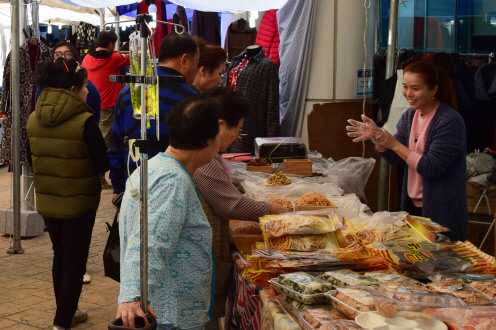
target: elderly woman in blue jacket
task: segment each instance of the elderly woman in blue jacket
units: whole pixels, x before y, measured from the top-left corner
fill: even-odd
[[[401,201],[401,208],[411,214],[428,217],[451,230],[447,235],[451,240],[467,240],[468,212],[466,197],[466,162],[465,158],[466,142],[466,132],[463,119],[456,109],[456,98],[448,76],[440,68],[426,61],[418,61],[410,64],[404,69],[403,94],[411,106],[402,116],[397,125],[397,133],[393,136],[384,129],[378,128],[371,119],[362,115],[363,122],[348,120],[354,126],[347,126],[348,135],[354,138],[354,142],[370,139],[376,144],[376,148],[380,155],[392,165],[405,164]]]

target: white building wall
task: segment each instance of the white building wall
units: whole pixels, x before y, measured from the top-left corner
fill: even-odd
[[[306,119],[314,104],[334,102],[348,100],[361,100],[362,96],[356,96],[356,79],[357,69],[363,68],[365,55],[363,37],[365,25],[365,15],[364,0],[317,0],[313,46],[310,64],[310,74],[305,106],[305,112],[302,134],[303,141],[308,144],[308,136]],[[375,42],[374,0],[366,1],[370,6],[368,16],[367,42],[368,52],[367,68],[372,68],[372,59],[375,52],[374,42]]]

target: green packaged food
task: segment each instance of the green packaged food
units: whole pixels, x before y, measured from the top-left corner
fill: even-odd
[[[378,271],[374,272],[370,272],[364,273],[364,275],[372,280],[381,284],[383,283],[396,282],[417,282],[417,281],[406,276],[397,274],[393,274],[382,271]]]
[[[356,286],[376,286],[379,284],[373,280],[354,272],[350,270],[337,270],[335,271],[329,271],[325,273],[321,276],[322,279],[330,283],[335,286],[339,287]]]
[[[298,273],[283,274],[269,281],[271,283],[275,286],[277,290],[296,300],[305,304],[314,304],[326,302],[328,301],[325,293],[332,289],[332,285],[322,280],[304,272],[296,272]]]

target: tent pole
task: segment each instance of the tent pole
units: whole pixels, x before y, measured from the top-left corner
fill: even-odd
[[[19,23],[19,0],[11,0],[11,17],[12,39],[12,49],[11,53],[12,61],[12,119],[12,123],[13,177],[13,246],[8,249],[7,254],[22,254],[24,251],[21,245],[21,232],[20,217],[21,213],[20,206],[21,202],[20,197],[20,150],[21,146],[20,139],[20,53],[19,49],[20,45],[19,38],[20,38]]]
[[[120,42],[121,38],[120,37],[120,23],[119,25],[120,16],[116,9],[115,18],[116,22],[115,31],[115,32],[118,38],[117,39],[115,47],[115,50],[118,51],[120,50],[121,43]]]
[[[390,0],[390,11],[388,33],[388,40],[387,53],[386,68],[385,79],[390,78],[395,73],[396,51],[397,28],[398,10],[398,0]],[[382,211],[386,209],[386,198],[389,180],[389,175],[390,167],[386,161],[381,157],[380,161],[379,176],[378,203],[376,212]]]

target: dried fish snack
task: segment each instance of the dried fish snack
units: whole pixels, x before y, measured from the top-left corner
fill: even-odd
[[[311,192],[313,193],[308,193],[303,195],[298,199],[294,203],[301,206],[323,206],[336,207],[336,205],[330,201],[329,201],[325,195],[315,192]]]
[[[293,203],[289,200],[281,198],[273,198],[268,200],[269,203],[276,204],[285,207],[291,211],[292,213],[293,209]]]
[[[266,183],[270,185],[288,185],[292,183],[292,179],[291,181],[283,172],[279,171],[280,172],[277,172],[271,176],[266,180]]]
[[[420,293],[429,293],[429,289],[428,291],[422,284],[418,282],[406,281],[401,281],[399,282],[389,282],[381,284],[378,289],[380,291],[397,292]]]
[[[332,232],[342,227],[342,225],[334,210],[330,213],[319,215],[309,215],[304,212],[287,213],[275,215],[266,215],[260,218],[260,222],[262,230],[269,233],[273,236],[292,235],[321,234]]]
[[[377,282],[367,277],[361,275],[350,270],[345,269],[343,270],[329,271],[325,273],[321,276],[322,279],[330,283],[335,286],[339,287],[356,286],[364,286],[377,285]]]
[[[236,235],[255,234],[262,234],[262,231],[260,227],[260,223],[256,222],[248,221],[240,221],[230,226],[230,231],[231,229],[232,234]]]
[[[489,296],[493,298],[496,298],[496,281],[494,280],[487,280],[483,281],[474,281],[469,285],[474,288],[475,288]]]
[[[332,306],[348,318],[354,320],[356,316],[363,312],[376,311],[376,307],[374,301],[372,293],[372,289],[365,287],[346,287],[344,288],[337,288],[334,293],[334,294],[330,296],[332,300]]]
[[[455,296],[464,300],[467,304],[472,305],[481,305],[492,304],[494,300],[489,296],[465,284],[455,280],[448,280],[446,281],[442,281],[430,283],[426,285],[426,288],[433,291],[453,294]]]
[[[326,249],[333,249],[341,247],[334,234],[335,233],[325,233],[327,234],[303,235],[286,235],[275,237],[270,237],[265,240],[268,248],[273,248],[284,251],[289,250],[300,251],[304,252],[321,250]]]
[[[377,271],[373,272],[367,272],[363,275],[379,283],[398,282],[417,282],[417,281],[406,276],[398,274],[393,274],[383,271]]]

